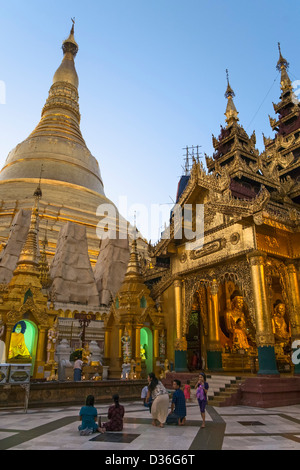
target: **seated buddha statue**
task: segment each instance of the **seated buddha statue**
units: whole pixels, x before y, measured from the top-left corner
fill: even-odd
[[[246,333],[245,334],[246,328],[244,322],[240,317],[236,322],[235,328],[233,334],[233,349],[236,350],[240,350],[242,349],[247,351],[250,349],[250,345],[249,345]]]
[[[14,326],[13,331],[11,335],[11,339],[9,348],[8,359],[16,359],[18,358],[31,359],[30,354],[25,342],[25,338],[24,334],[26,329],[26,325],[24,321],[20,321]]]
[[[231,308],[226,311],[225,314],[226,326],[232,340],[233,344],[234,350],[241,349],[248,349],[250,348],[247,337],[248,337],[248,332],[246,326],[246,322],[245,315],[243,310],[244,304],[244,300],[242,296],[239,291],[234,291],[231,297]]]
[[[274,306],[274,312],[272,317],[272,321],[273,331],[275,339],[275,343],[283,343],[285,346],[289,340],[291,335],[288,327],[284,318],[286,310],[285,304],[281,300],[277,300]]]

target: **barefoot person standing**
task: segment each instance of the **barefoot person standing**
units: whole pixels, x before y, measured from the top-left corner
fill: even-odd
[[[207,394],[209,386],[207,382],[206,381],[206,376],[204,373],[200,373],[198,381],[196,385],[196,389],[197,389],[196,393],[196,397],[198,401],[200,409],[202,420],[203,422],[201,428],[205,428],[205,410],[207,403]]]

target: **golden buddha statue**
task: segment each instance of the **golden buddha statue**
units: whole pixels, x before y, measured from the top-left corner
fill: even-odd
[[[24,321],[20,321],[14,326],[13,331],[11,335],[11,339],[9,348],[8,359],[18,359],[22,358],[30,360],[31,358],[30,353],[26,345],[25,340],[24,334],[26,329],[26,324]]]
[[[291,334],[289,329],[284,318],[286,310],[285,304],[280,300],[278,299],[274,305],[274,310],[272,320],[273,331],[275,339],[275,343],[282,343],[282,345],[286,345],[290,338]]]
[[[244,322],[240,317],[236,322],[235,328],[233,334],[233,349],[236,350],[244,350],[248,351],[250,349],[250,345],[249,345],[246,333],[245,334],[246,328]]]
[[[91,360],[91,353],[89,348],[89,344],[87,343],[86,343],[83,348],[82,353],[82,360],[85,364],[89,364]]]
[[[226,326],[232,340],[234,350],[244,349],[247,350],[251,347],[248,342],[248,332],[246,326],[246,322],[245,315],[243,310],[244,306],[244,300],[242,296],[239,291],[234,291],[231,297],[231,308],[225,312],[225,316]]]

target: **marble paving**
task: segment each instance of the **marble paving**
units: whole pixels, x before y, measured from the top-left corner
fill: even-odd
[[[282,407],[267,409],[240,406],[228,407],[214,407],[208,404],[206,412],[206,427],[201,429],[201,419],[200,412],[197,402],[192,401],[187,404],[187,422],[185,426],[167,425],[162,429],[151,425],[152,420],[149,411],[138,401],[133,402],[122,402],[125,408],[124,430],[120,433],[107,433],[104,437],[98,433],[88,436],[80,436],[77,429],[79,424],[78,415],[80,407],[75,406],[51,408],[29,409],[26,414],[23,409],[0,409],[0,450],[77,450],[128,451],[156,451],[187,452],[191,453],[201,450],[300,450],[300,405]],[[109,404],[95,405],[103,423],[106,419],[107,411]]]

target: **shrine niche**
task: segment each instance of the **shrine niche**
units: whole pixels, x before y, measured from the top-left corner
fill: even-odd
[[[223,297],[225,300],[226,304],[222,303],[221,305],[220,322],[221,328],[226,338],[226,342],[224,345],[227,352],[236,353],[241,350],[243,350],[247,353],[251,352],[255,344],[255,338],[254,340],[255,333],[253,325],[249,317],[249,312],[247,307],[247,303],[240,289],[231,281],[226,281],[222,284],[224,293]]]
[[[274,335],[274,345],[276,361],[279,371],[284,372],[290,371],[292,367],[291,358],[291,342],[293,318],[293,305],[291,300],[291,296],[288,295],[289,282],[288,273],[288,267],[283,263],[277,260],[270,258],[267,268],[268,291],[269,305],[269,310],[271,315],[272,325],[272,331]]]
[[[186,338],[187,342],[187,361],[189,370],[192,371],[203,369],[205,360],[206,352],[205,337],[207,337],[208,331],[207,296],[206,288],[204,283],[201,283],[194,295],[188,322]]]
[[[9,348],[8,356],[8,360],[12,361],[16,361],[21,360],[25,362],[31,362],[32,358],[32,354],[34,354],[33,347],[34,340],[35,336],[35,332],[32,334],[31,324],[29,322],[21,320],[15,324],[12,330],[10,343]]]
[[[222,370],[245,371],[253,370],[253,363],[257,354],[255,339],[255,328],[248,307],[249,290],[245,289],[243,291],[248,293],[248,297],[241,292],[247,276],[237,284],[237,276],[232,268],[227,267],[220,275],[218,282],[215,278],[209,279],[209,274],[196,282],[185,282],[186,314],[186,331],[188,366],[188,370],[198,370],[207,367],[208,351],[212,351],[222,357]]]
[[[12,310],[6,314],[6,337],[7,359],[7,363],[32,363],[31,375],[35,373],[43,361],[44,365],[46,361],[46,333],[50,325],[48,314],[36,306],[32,294],[24,297],[25,303],[17,310]]]

